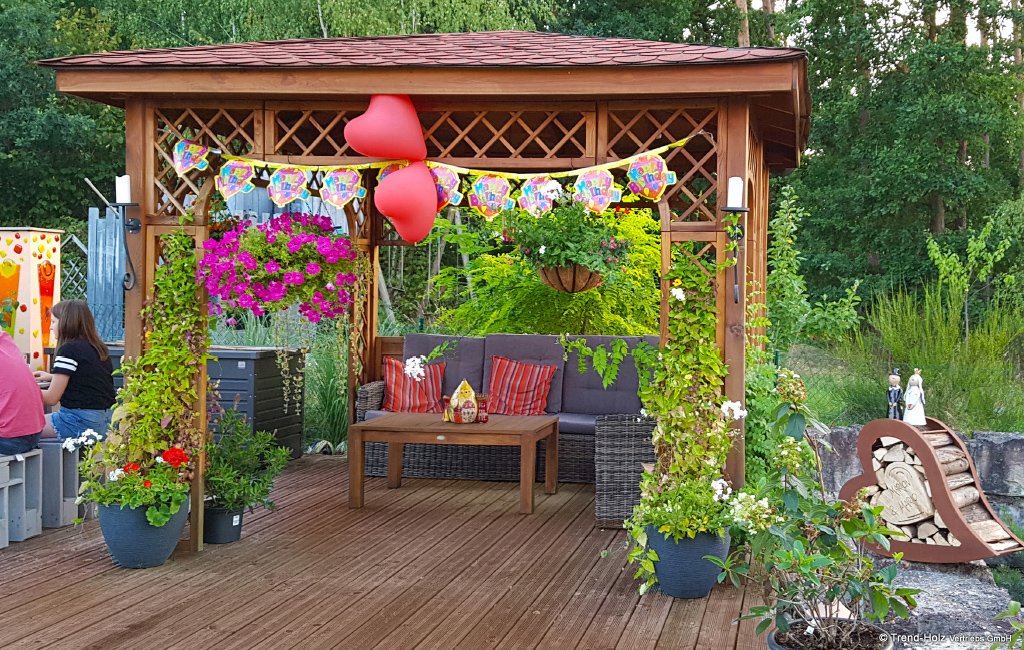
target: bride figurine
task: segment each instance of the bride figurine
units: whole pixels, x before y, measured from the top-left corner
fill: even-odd
[[[906,407],[904,412],[903,421],[914,426],[922,426],[926,425],[925,415],[924,411],[925,399],[921,374],[920,369],[915,368],[914,373],[908,380],[905,396],[905,403]]]

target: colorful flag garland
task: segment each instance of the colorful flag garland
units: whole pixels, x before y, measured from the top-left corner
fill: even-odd
[[[662,154],[689,141],[685,139],[622,160],[565,172],[523,173],[478,170],[427,161],[437,189],[438,212],[448,205],[460,205],[464,197],[458,192],[462,175],[475,176],[467,197],[469,206],[486,219],[491,220],[503,211],[517,206],[537,217],[552,209],[554,201],[546,190],[555,179],[574,179],[571,186],[574,200],[582,203],[592,212],[599,213],[622,199],[621,189],[616,188],[610,169],[627,167],[625,185],[634,196],[650,201],[659,201],[667,188],[677,181],[676,174],[669,170]],[[226,199],[253,189],[258,169],[269,173],[268,196],[280,208],[293,201],[311,196],[308,184],[316,171],[324,173],[318,192],[324,201],[340,209],[353,200],[364,198],[368,192],[362,185],[361,170],[376,169],[378,182],[407,165],[409,161],[384,161],[335,167],[280,164],[228,155],[218,150],[183,139],[174,145],[173,165],[179,176],[193,170],[205,171],[209,166],[208,155],[212,152],[224,161],[215,177],[216,187]],[[523,181],[515,198],[516,191],[511,181]]]

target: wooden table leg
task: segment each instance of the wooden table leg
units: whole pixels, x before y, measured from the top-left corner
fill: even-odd
[[[389,442],[387,450],[388,477],[387,484],[387,488],[399,488],[401,484],[404,449],[404,443],[398,442]]]
[[[350,432],[348,449],[349,463],[349,508],[359,508],[363,506],[364,463],[365,444],[360,432]]]
[[[545,491],[548,495],[557,493],[558,470],[558,429],[556,423],[553,427],[552,433],[546,438],[545,479]]]
[[[531,440],[530,442],[521,442],[520,475],[520,513],[527,514],[532,514],[534,507],[533,486],[536,476],[536,451],[537,441]]]

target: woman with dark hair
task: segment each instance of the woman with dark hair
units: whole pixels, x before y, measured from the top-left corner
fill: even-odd
[[[0,376],[4,377],[0,385],[0,456],[24,453],[36,447],[45,423],[43,411],[43,404],[25,357],[8,334],[0,329]]]
[[[37,381],[50,384],[43,391],[43,401],[48,405],[62,404],[60,410],[47,415],[43,437],[75,438],[80,436],[89,428],[104,436],[110,424],[111,411],[115,398],[112,374],[113,370],[107,347],[99,337],[92,313],[83,300],[70,300],[56,303],[52,308],[51,329],[56,332],[57,348],[49,374],[38,370],[35,374]]]

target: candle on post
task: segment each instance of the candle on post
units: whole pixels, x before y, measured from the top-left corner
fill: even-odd
[[[126,174],[126,175],[115,177],[115,203],[124,205],[131,204],[131,197],[130,176]]]
[[[727,202],[724,211],[740,211],[744,206],[743,197],[744,183],[743,178],[735,176],[728,179]]]

